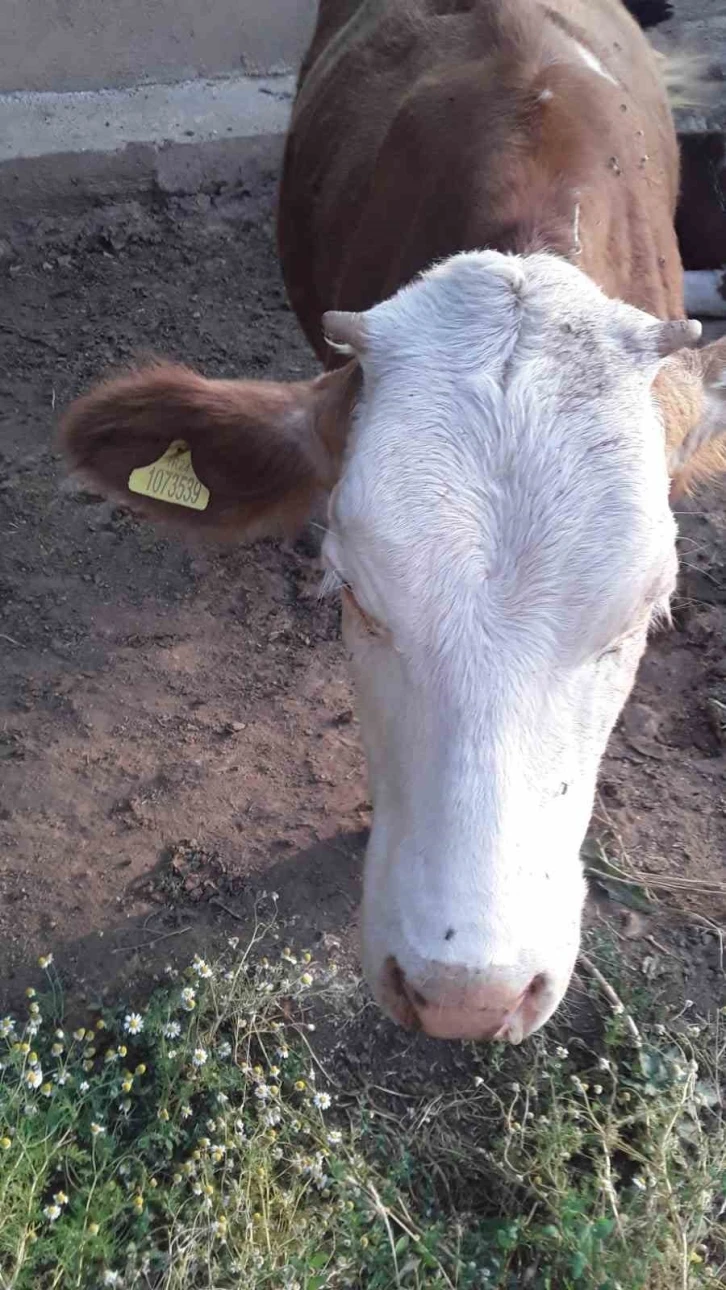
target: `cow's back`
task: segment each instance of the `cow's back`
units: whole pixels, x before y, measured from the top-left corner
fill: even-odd
[[[434,260],[467,248],[527,249],[527,239],[573,257],[608,291],[664,316],[681,314],[681,272],[673,226],[677,186],[677,144],[655,60],[643,34],[618,0],[557,0],[546,6],[535,0],[321,0],[316,31],[302,68],[285,157],[279,221],[280,253],[290,298],[314,347],[325,354],[319,319],[326,308],[365,309],[387,296]]]

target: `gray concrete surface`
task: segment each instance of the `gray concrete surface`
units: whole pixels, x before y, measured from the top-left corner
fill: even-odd
[[[120,90],[0,95],[0,231],[24,216],[46,210],[81,206],[90,201],[156,190],[187,193],[215,185],[245,182],[256,169],[278,167],[294,91],[294,76],[200,80],[171,85],[149,85]]]
[[[316,0],[177,0],[0,0],[0,94],[15,91],[61,91],[127,87],[145,82],[168,83],[201,77],[281,72],[296,67],[307,42],[317,8]]]
[[[34,158],[61,153],[109,153],[133,143],[202,143],[231,136],[253,137],[285,132],[294,91],[293,75],[270,78],[235,77],[222,80],[196,80],[170,85],[148,85],[125,89],[70,93],[28,93],[0,96],[0,163],[16,158]]]

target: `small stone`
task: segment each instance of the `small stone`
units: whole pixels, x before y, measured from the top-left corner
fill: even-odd
[[[239,733],[245,730],[247,727],[246,723],[238,721],[228,721],[222,727],[222,734],[229,736]]]

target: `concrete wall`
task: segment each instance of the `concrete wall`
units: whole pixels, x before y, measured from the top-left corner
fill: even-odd
[[[66,91],[124,87],[146,82],[166,83],[202,77],[268,73],[288,70],[299,62],[314,21],[317,0],[0,0],[0,94],[16,91]]]

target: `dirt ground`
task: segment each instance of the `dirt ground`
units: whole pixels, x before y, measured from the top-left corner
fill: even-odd
[[[287,304],[276,264],[273,231],[274,175],[265,175],[251,192],[98,208],[84,217],[47,218],[18,227],[0,251],[0,1002],[12,1005],[37,973],[36,955],[52,951],[62,976],[91,1001],[163,970],[164,963],[248,930],[259,893],[277,891],[285,938],[354,964],[356,914],[369,807],[335,602],[319,602],[314,530],[295,546],[197,550],[166,538],[65,478],[52,442],[58,410],[105,369],[146,349],[187,360],[210,375],[296,377],[314,370]],[[652,643],[633,698],[611,742],[602,772],[595,831],[608,833],[610,853],[679,890],[662,892],[663,908],[643,917],[618,902],[593,905],[592,920],[607,917],[650,979],[665,973],[704,1008],[724,999],[717,924],[726,922],[726,652],[726,490],[698,497],[682,517],[682,576],[673,629]],[[389,1026],[367,1009],[381,1045],[390,1040]]]

